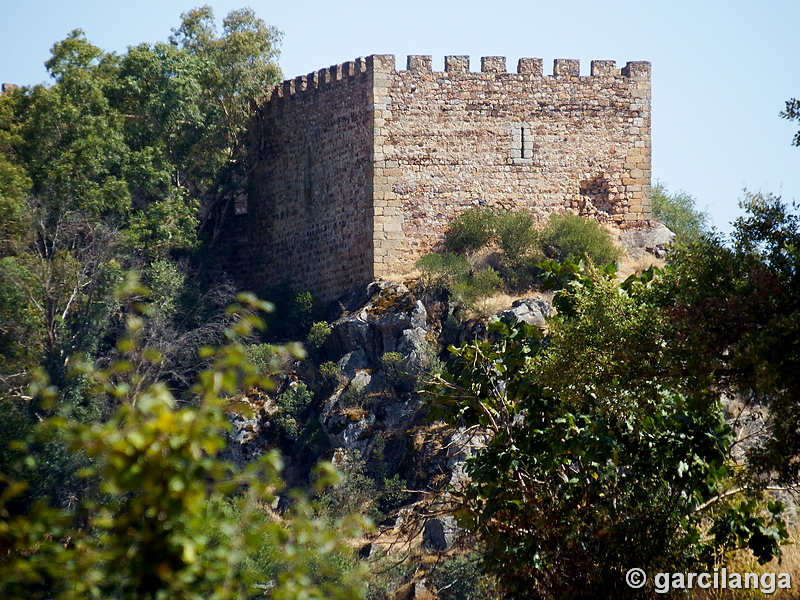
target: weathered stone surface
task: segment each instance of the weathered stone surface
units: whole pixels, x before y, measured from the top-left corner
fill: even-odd
[[[371,327],[361,315],[356,315],[341,319],[333,324],[331,333],[335,341],[344,351],[349,352],[361,347],[369,346],[372,342],[372,334]]]
[[[514,317],[520,321],[524,321],[529,324],[537,326],[544,326],[546,318],[552,314],[553,310],[551,305],[546,301],[541,298],[528,298],[513,302],[511,309],[497,313],[501,317]]]
[[[425,360],[425,356],[428,351],[428,344],[426,339],[427,331],[421,327],[412,327],[405,330],[400,334],[396,347],[397,351],[407,357],[409,366],[416,369],[420,368]]]
[[[637,258],[647,253],[653,254],[658,258],[663,258],[669,245],[675,239],[675,234],[664,225],[660,223],[655,222],[653,228],[649,229],[622,232],[620,235],[620,242],[631,257]]]
[[[370,436],[377,417],[372,413],[365,413],[362,418],[354,420],[348,415],[333,415],[326,425],[329,438],[333,446],[356,451],[363,454],[370,442]],[[331,430],[339,429],[337,433],[331,433]]]
[[[339,369],[343,376],[349,381],[353,379],[358,371],[365,370],[371,368],[372,362],[366,351],[364,346],[360,346],[342,357],[338,362]]]
[[[451,549],[463,532],[456,524],[454,517],[450,516],[442,516],[428,519],[425,523],[423,533],[423,541],[426,546],[437,551],[445,551]]]

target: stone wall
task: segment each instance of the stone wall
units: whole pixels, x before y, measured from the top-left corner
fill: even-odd
[[[446,56],[444,72],[433,72],[431,56],[409,56],[406,70],[397,70],[393,55],[374,55],[282,83],[254,118],[252,132],[255,165],[249,214],[253,287],[290,277],[297,288],[310,289],[328,301],[376,277],[391,278],[410,273],[415,260],[438,245],[452,217],[472,205],[531,211],[542,221],[552,211],[571,211],[623,229],[646,226],[650,218],[650,63],[630,62],[620,70],[613,61],[592,61],[590,76],[581,76],[578,60],[555,60],[552,75],[544,75],[541,59],[520,58],[515,73],[507,73],[505,57],[482,57],[480,72],[471,72],[468,56]]]
[[[373,279],[372,232],[372,163],[373,157],[371,96],[373,72],[364,58],[285,82],[273,92],[271,100],[258,110],[251,125],[251,158],[254,162],[248,211],[250,226],[250,286],[256,289],[290,280],[295,289],[310,289],[327,300],[337,297]]]
[[[543,76],[541,59],[520,59],[516,73],[506,73],[505,57],[482,57],[480,73],[469,72],[469,56],[446,56],[444,72],[432,72],[430,56],[409,56],[406,70],[392,73],[384,119],[383,160],[391,170],[394,213],[403,232],[393,250],[394,259],[386,273],[403,272],[441,240],[450,220],[468,206],[488,206],[511,210],[530,209],[541,221],[552,211],[570,210],[622,228],[650,220],[650,63],[630,63],[619,71],[612,61],[592,61],[591,76],[580,76],[577,60],[555,60],[553,76]]]

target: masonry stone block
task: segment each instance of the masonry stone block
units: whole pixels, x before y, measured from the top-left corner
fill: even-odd
[[[481,71],[484,73],[506,73],[506,58],[502,56],[486,56],[481,58]]]
[[[578,60],[572,59],[554,59],[553,76],[567,77],[565,76],[576,77],[580,75],[580,65]]]
[[[453,73],[464,73],[469,72],[469,56],[465,55],[453,55],[449,56],[445,56],[445,71]]]
[[[520,58],[518,62],[518,67],[517,69],[518,73],[525,73],[537,76],[542,76],[543,72],[543,63],[542,59],[536,58]]]
[[[432,71],[432,56],[428,55],[409,55],[407,61],[407,69],[410,71]]]
[[[616,63],[615,61],[601,60],[593,60],[591,63],[591,75],[594,76],[603,76],[601,77],[614,76],[617,74]]]

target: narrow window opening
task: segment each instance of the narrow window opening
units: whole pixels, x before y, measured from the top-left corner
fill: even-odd
[[[534,145],[533,144],[533,132],[530,124],[514,124],[511,129],[511,156],[513,164],[526,164],[532,162]]]

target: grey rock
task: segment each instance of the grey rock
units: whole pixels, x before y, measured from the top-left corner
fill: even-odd
[[[454,517],[450,516],[442,516],[428,519],[425,523],[423,533],[423,542],[425,546],[434,550],[441,551],[449,550],[455,544],[463,532],[456,524]]]
[[[424,305],[421,301],[417,300],[411,314],[411,320],[410,324],[412,328],[416,328],[427,329],[427,312]]]
[[[396,339],[400,332],[411,326],[411,316],[409,313],[397,312],[388,312],[375,321],[375,326],[381,334],[382,344],[382,352],[391,352],[396,350]]]
[[[515,301],[510,309],[497,313],[501,317],[514,317],[518,320],[536,326],[544,326],[547,317],[551,315],[553,311],[552,307],[548,302],[541,298],[529,298]]]
[[[420,405],[419,400],[407,400],[408,401],[390,403],[384,406],[384,414],[383,421],[386,428],[390,430],[395,429],[400,429],[408,422],[412,419]]]
[[[345,352],[351,352],[357,349],[371,346],[373,339],[371,328],[369,324],[359,315],[351,315],[338,320],[333,323],[331,334],[333,338]]]
[[[447,458],[444,466],[446,471],[450,473],[449,485],[456,490],[462,489],[469,481],[469,477],[466,471],[466,461],[487,445],[490,437],[486,434],[474,434],[463,428],[459,428],[450,435],[447,445]]]
[[[347,388],[356,392],[362,392],[366,390],[372,381],[372,376],[370,372],[366,370],[359,370],[353,376]]]
[[[371,368],[371,362],[364,347],[358,347],[341,358],[338,362],[340,372],[347,381],[352,380],[358,371]]]
[[[339,429],[337,433],[328,432],[328,436],[331,444],[335,447],[364,454],[371,441],[371,437],[377,417],[372,413],[367,413],[362,417],[354,421],[349,415],[334,415],[327,421],[326,425],[330,427],[336,425],[332,431]]]
[[[620,242],[632,258],[638,258],[648,253],[655,255],[658,259],[665,256],[667,247],[673,242],[675,235],[671,230],[661,223],[657,222],[653,222],[653,227],[649,229],[624,232],[619,236]]]
[[[408,360],[408,366],[414,369],[418,369],[422,366],[425,356],[428,351],[428,344],[426,338],[427,333],[425,329],[420,327],[412,327],[401,332],[396,345],[397,351],[403,354]]]

